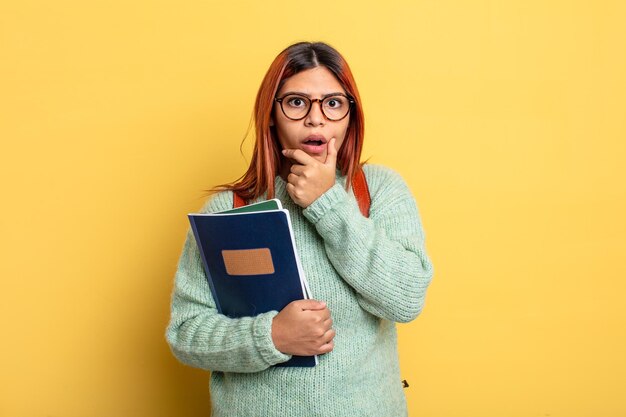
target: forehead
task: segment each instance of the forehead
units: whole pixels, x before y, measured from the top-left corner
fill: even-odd
[[[315,96],[338,92],[345,93],[345,91],[333,73],[324,66],[317,67],[302,71],[286,79],[282,87],[278,93],[279,95],[286,92],[298,92],[306,94],[312,97]]]

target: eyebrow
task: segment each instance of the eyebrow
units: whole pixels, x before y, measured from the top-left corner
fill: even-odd
[[[289,91],[282,94],[282,98],[288,95],[294,94],[306,97],[310,99],[312,97],[309,95],[301,92],[295,91]],[[341,95],[342,96],[347,96],[347,94],[342,92],[332,92],[334,93],[329,93],[322,96],[322,99],[333,96]]]

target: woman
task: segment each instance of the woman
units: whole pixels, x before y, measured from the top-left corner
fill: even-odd
[[[383,166],[359,163],[363,140],[363,115],[358,91],[348,65],[338,52],[325,43],[302,43],[293,44],[280,53],[271,65],[261,85],[255,104],[256,143],[250,167],[239,183],[223,186],[202,208],[203,213],[232,209],[235,196],[250,203],[276,197],[289,210],[297,247],[314,300],[297,300],[279,312],[273,311],[246,318],[232,319],[217,313],[192,232],[188,233],[177,271],[167,338],[174,355],[184,363],[211,371],[211,395],[213,416],[351,416],[401,416],[407,414],[398,360],[395,322],[410,322],[421,312],[433,269],[424,247],[424,235],[416,204],[407,186],[398,174]],[[295,355],[319,355],[319,364],[313,368],[273,367]],[[362,172],[365,177],[371,201],[366,211],[354,197],[352,183]]]

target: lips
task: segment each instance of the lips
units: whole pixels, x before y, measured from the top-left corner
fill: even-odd
[[[304,139],[303,144],[320,146],[326,144],[327,142],[326,138],[322,135],[309,135],[308,137]]]
[[[302,147],[305,152],[312,154],[320,154],[324,152],[326,148],[326,144],[327,142],[326,138],[322,135],[310,135],[304,139],[302,143]]]

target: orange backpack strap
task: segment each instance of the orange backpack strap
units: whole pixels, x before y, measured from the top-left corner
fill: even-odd
[[[239,208],[247,205],[247,203],[238,193],[234,192],[233,195],[233,208]]]
[[[369,190],[367,184],[366,178],[362,167],[360,167],[354,176],[352,184],[353,190],[355,196],[361,212],[365,217],[369,217],[369,213],[371,201]]]
[[[363,170],[361,167],[355,174],[352,184],[353,191],[361,212],[365,217],[369,217],[369,212],[371,201],[370,195],[365,175]],[[247,202],[238,194],[234,191],[233,196],[233,208],[238,208],[247,205]]]

